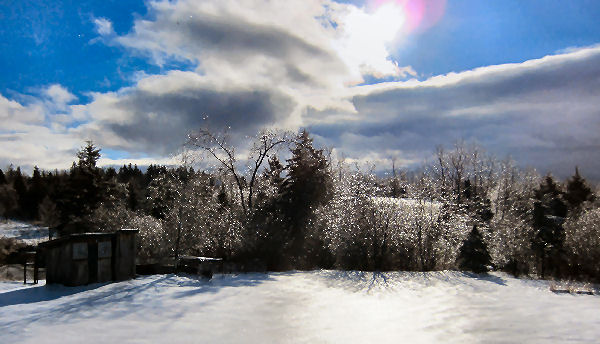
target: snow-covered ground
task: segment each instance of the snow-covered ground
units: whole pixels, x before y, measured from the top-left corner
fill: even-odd
[[[34,245],[42,241],[48,240],[49,231],[47,227],[38,226],[23,222],[11,220],[5,221],[0,219],[0,237],[12,237],[25,242],[25,243]]]
[[[26,286],[16,283],[0,283],[0,343],[7,343],[118,343],[382,343],[532,343],[597,342],[600,337],[600,296],[590,295],[555,294],[549,291],[549,282],[516,279],[503,274],[495,274],[485,277],[454,272],[410,273],[368,273],[325,271],[238,275],[217,275],[210,281],[172,275],[154,275],[119,283],[72,288],[60,286]]]

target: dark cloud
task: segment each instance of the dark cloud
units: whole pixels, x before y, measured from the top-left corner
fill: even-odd
[[[352,100],[358,113],[355,121],[331,124],[312,124],[313,131],[351,156],[357,157],[387,150],[400,150],[408,154],[420,154],[425,158],[439,144],[449,145],[460,139],[478,142],[486,149],[500,156],[510,155],[521,164],[536,167],[543,173],[549,170],[562,177],[572,174],[575,165],[580,165],[592,179],[600,180],[600,62],[600,49],[590,49],[573,54],[551,57],[516,65],[497,66],[426,81],[414,87],[399,83],[397,87],[364,95],[355,96]],[[319,114],[312,112],[311,117],[318,118]],[[349,142],[348,137],[354,138],[357,142]],[[385,136],[385,141],[376,139]]]
[[[316,58],[329,57],[328,53],[304,40],[276,27],[249,23],[238,18],[216,17],[206,15],[196,19],[178,23],[179,34],[184,34],[191,44],[197,44],[197,49],[227,49],[233,55],[244,54],[244,52],[251,52],[257,54],[265,54],[287,60],[298,54]],[[171,28],[176,27],[170,24]]]
[[[130,114],[133,118],[125,124],[113,122],[104,124],[101,130],[107,130],[127,140],[128,146],[124,147],[114,146],[116,148],[137,152],[143,151],[148,153],[165,155],[173,153],[184,141],[189,132],[202,126],[221,131],[228,127],[233,139],[255,134],[261,128],[275,124],[286,119],[292,111],[294,104],[290,98],[274,91],[262,90],[244,90],[220,92],[207,89],[188,89],[171,93],[159,94],[136,90],[120,98],[115,107]]]
[[[224,12],[217,15],[205,12],[198,8],[188,13],[184,13],[178,8],[171,11],[161,9],[156,12],[156,18],[151,21],[137,21],[133,32],[117,39],[121,45],[152,53],[160,52],[167,56],[186,59],[199,62],[199,68],[204,69],[206,62],[210,63],[209,68],[214,68],[213,62],[229,64],[243,69],[248,62],[256,58],[264,62],[265,57],[272,59],[268,63],[273,70],[277,69],[284,74],[287,82],[318,85],[322,83],[320,72],[323,65],[330,71],[345,73],[345,68],[339,58],[331,49],[293,33],[286,28],[271,24],[252,22],[240,16]],[[209,73],[218,73],[218,71],[205,69]],[[305,63],[311,60],[315,63]]]
[[[437,144],[449,145],[460,139],[478,142],[486,149],[500,156],[511,155],[523,165],[533,165],[542,171],[551,170],[560,175],[570,174],[576,164],[589,176],[600,179],[600,46],[516,64],[484,67],[470,71],[433,77],[425,81],[392,82],[373,86],[355,87],[356,71],[381,64],[384,71],[394,61],[383,56],[371,56],[372,49],[352,50],[352,32],[344,32],[344,26],[324,26],[322,20],[342,19],[351,12],[347,5],[338,4],[330,12],[322,2],[286,1],[284,5],[276,1],[181,1],[148,2],[148,16],[136,19],[133,30],[123,36],[112,35],[106,42],[152,57],[151,62],[168,66],[171,59],[197,61],[196,70],[166,72],[160,75],[145,75],[133,86],[112,92],[94,94],[92,102],[69,110],[69,92],[56,92],[39,102],[42,109],[4,102],[10,111],[20,111],[19,124],[27,115],[31,124],[51,121],[43,136],[26,127],[27,139],[44,138],[63,133],[65,142],[93,137],[104,148],[120,150],[150,158],[163,158],[177,150],[190,130],[207,125],[218,131],[230,126],[233,140],[254,134],[264,126],[307,126],[321,144],[336,148],[352,158],[382,161],[397,156],[405,164],[417,164],[432,154]],[[16,144],[4,149],[6,157],[16,149]],[[377,63],[362,65],[376,57]],[[65,111],[68,116],[54,116]]]

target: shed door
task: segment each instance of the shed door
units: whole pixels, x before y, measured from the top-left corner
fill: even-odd
[[[98,280],[98,244],[94,242],[88,244],[88,258],[89,278],[88,283],[96,283]]]

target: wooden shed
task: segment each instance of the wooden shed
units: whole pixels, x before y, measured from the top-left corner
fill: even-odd
[[[136,235],[139,230],[131,229],[124,229],[111,233],[95,233],[73,234],[39,244],[36,258],[37,266],[46,266],[46,284],[58,283],[70,286],[75,286],[101,282],[119,281],[134,278],[136,273],[135,265],[136,255]]]

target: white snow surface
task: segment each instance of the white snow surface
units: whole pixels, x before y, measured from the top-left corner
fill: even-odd
[[[6,221],[0,220],[0,237],[11,237],[23,241],[28,244],[34,245],[38,243],[43,241],[47,241],[49,236],[49,231],[48,227],[39,226],[23,222],[12,220],[8,220]]]
[[[211,281],[176,275],[153,275],[118,283],[73,287],[0,283],[0,343],[7,343],[167,343],[404,343],[597,343],[600,336],[600,295],[554,294],[549,290],[549,281],[518,279],[497,272],[487,276],[452,272],[417,272],[380,273],[324,271],[258,274],[216,275]]]

